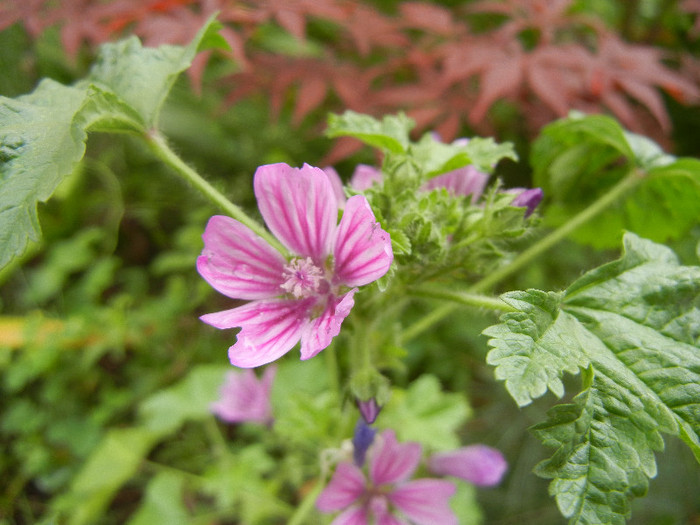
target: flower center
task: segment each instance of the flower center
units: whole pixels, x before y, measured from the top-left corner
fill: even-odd
[[[283,274],[286,280],[280,287],[297,298],[305,298],[316,294],[322,291],[323,284],[327,284],[323,270],[314,264],[310,257],[304,259],[300,258],[293,259],[284,267]]]

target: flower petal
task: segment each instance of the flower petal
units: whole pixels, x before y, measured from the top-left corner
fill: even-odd
[[[283,273],[284,257],[275,249],[245,226],[230,217],[218,215],[211,218],[206,226],[203,238],[205,246],[197,261],[197,268],[201,276],[215,289],[228,297],[248,300],[270,298],[281,295],[280,286],[284,281]]]
[[[298,255],[311,257],[318,265],[331,253],[337,222],[338,206],[331,182],[323,170],[305,164],[301,169],[293,168],[283,163],[260,166],[254,175],[254,189],[260,211],[265,222],[274,235],[291,251]]]
[[[232,371],[227,373],[223,384],[220,390],[220,399],[210,406],[211,411],[221,419],[229,423],[248,422],[255,422],[264,424],[272,422],[272,416],[270,400],[270,392],[275,371],[274,364],[266,370],[263,378],[259,380],[251,369],[243,371]]]
[[[382,181],[383,177],[381,170],[373,166],[362,164],[358,164],[355,169],[349,183],[350,187],[358,191],[364,191],[368,189],[372,186]]]
[[[390,235],[381,228],[364,196],[356,195],[347,200],[343,216],[339,224],[334,252],[335,260],[335,281],[350,286],[359,286],[367,284],[383,276],[388,270],[393,260]]]
[[[266,300],[254,301],[236,308],[200,316],[201,320],[217,328],[224,329],[236,327],[242,328],[237,337],[237,342],[229,348],[229,357],[232,365],[248,369],[274,361],[289,351],[300,340],[303,328],[308,322],[308,313],[316,299],[311,298],[306,300]]]
[[[322,512],[332,512],[343,509],[349,506],[361,497],[365,490],[365,479],[361,470],[351,463],[343,462],[338,464],[331,480],[321,493],[316,501],[316,508]]]
[[[437,453],[431,456],[429,463],[429,468],[434,474],[454,476],[481,486],[493,486],[500,482],[507,469],[507,462],[499,450],[483,445],[472,445],[452,451]]]
[[[448,192],[454,196],[467,196],[471,195],[471,203],[476,202],[481,195],[488,181],[489,175],[479,171],[473,166],[469,165],[443,174],[430,179],[423,185],[423,190],[432,190],[438,188],[445,188]]]
[[[342,180],[336,170],[330,166],[326,167],[322,169],[328,178],[331,183],[339,208],[343,208],[347,198],[344,191],[343,184]]]
[[[388,496],[389,500],[413,523],[420,525],[458,525],[458,521],[449,504],[449,500],[456,491],[455,485],[449,481],[432,479],[421,479],[411,481],[396,488]]]
[[[332,521],[330,525],[368,525],[368,517],[364,508],[357,506],[359,507],[351,507],[339,515]]]
[[[354,295],[357,290],[356,288],[351,290],[339,298],[330,297],[326,308],[320,316],[312,320],[305,326],[301,335],[301,359],[305,360],[315,356],[322,350],[329,346],[332,340],[339,332],[343,321],[347,316],[354,305]]]
[[[420,462],[421,454],[421,445],[414,442],[399,444],[396,439],[395,434],[392,430],[385,430],[376,441],[371,450],[370,468],[369,472],[370,478],[374,484],[379,485],[404,481],[411,476]]]

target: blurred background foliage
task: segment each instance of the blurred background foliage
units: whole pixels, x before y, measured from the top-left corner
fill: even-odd
[[[188,76],[179,79],[161,116],[161,128],[182,156],[235,202],[255,212],[251,181],[256,166],[272,162],[334,164],[346,179],[357,162],[374,163],[374,155],[351,140],[329,141],[321,135],[328,112],[350,109],[376,115],[403,110],[417,120],[419,132],[435,128],[445,140],[478,134],[515,142],[522,161],[502,163],[495,172],[510,186],[531,186],[528,146],[543,125],[573,109],[612,113],[630,129],[654,138],[673,154],[699,156],[700,4],[697,0],[563,0],[445,1],[427,2],[327,0],[260,1],[210,0],[36,0],[0,3],[0,95],[12,97],[31,91],[42,76],[70,83],[86,74],[98,44],[136,33],[148,45],[186,43],[211,13],[218,11],[231,52],[201,55]],[[210,418],[205,400],[217,395],[217,379],[229,368],[225,349],[233,336],[204,327],[196,316],[226,305],[193,271],[205,222],[216,211],[183,184],[173,183],[165,168],[131,137],[92,135],[84,162],[40,211],[44,239],[0,275],[0,480],[0,523],[100,523],[284,523],[318,474],[318,453],[350,436],[352,406],[337,414],[327,396],[321,359],[299,367],[295,355],[283,360],[275,392],[277,424],[272,438],[263,428],[229,427]],[[455,428],[465,443],[484,442],[503,450],[511,466],[507,480],[498,488],[462,495],[464,523],[480,521],[472,498],[478,498],[485,524],[553,524],[563,522],[545,487],[530,469],[547,454],[525,428],[543,419],[549,398],[519,411],[484,363],[486,344],[479,332],[497,319],[490,313],[460,311],[396,353],[404,365],[392,372],[395,406],[387,408],[387,417],[400,425],[402,412],[428,412],[422,428],[450,428],[449,415],[471,404],[471,419]],[[632,524],[700,524],[699,472],[690,452],[670,440],[649,496],[634,502]],[[558,289],[613,254],[568,241],[502,287]],[[429,377],[416,384],[434,393],[434,404],[417,409],[402,388],[421,376]],[[689,236],[671,244],[686,264],[697,264],[698,226]],[[122,461],[117,443],[134,444],[135,464]],[[417,302],[405,324],[430,312],[433,303]],[[189,415],[177,412],[190,399],[200,399]],[[109,475],[94,487],[89,468]],[[444,388],[431,391],[431,380]]]

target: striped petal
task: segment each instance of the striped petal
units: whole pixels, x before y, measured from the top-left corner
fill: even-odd
[[[458,525],[458,519],[450,507],[449,501],[456,490],[455,485],[449,481],[432,479],[419,479],[404,484],[393,490],[388,496],[389,500],[413,523],[420,525]]]
[[[308,314],[316,299],[311,298],[303,301],[293,300],[269,300],[253,301],[237,308],[204,315],[199,319],[219,329],[242,327],[237,336],[237,342],[229,348],[229,357],[232,365],[244,368],[252,368],[272,362],[288,352],[300,340],[304,327],[308,322]]]
[[[355,506],[348,509],[339,515],[332,521],[330,525],[368,525],[369,523],[367,514],[364,508],[359,506]]]
[[[350,312],[354,304],[354,295],[357,289],[353,289],[341,297],[337,298],[331,297],[328,301],[326,308],[320,316],[312,320],[305,326],[301,336],[301,359],[305,360],[315,356],[322,350],[329,346],[333,338],[339,333],[343,321]]]
[[[280,163],[261,166],[257,169],[254,179],[254,189],[260,211],[269,229],[289,250],[298,255],[311,257],[319,266],[331,252],[337,223],[338,206],[331,182],[322,170],[306,164],[299,169]]]
[[[376,441],[371,451],[370,470],[370,478],[374,484],[378,485],[402,482],[410,478],[420,462],[421,456],[421,445],[413,442],[398,444],[394,432],[386,429]]]
[[[204,248],[197,260],[197,268],[200,274],[214,289],[231,298],[251,300],[269,298],[281,295],[280,286],[284,280],[283,273],[284,257],[267,243],[248,228],[232,218],[218,215],[210,219],[203,234]]]
[[[500,482],[508,468],[507,463],[503,455],[499,450],[483,445],[472,445],[452,451],[436,453],[429,459],[429,468],[433,473],[443,476],[454,476],[481,486],[493,486]]]
[[[363,495],[365,488],[365,479],[360,469],[351,463],[343,462],[338,465],[331,480],[321,493],[316,502],[317,509],[322,512],[332,512],[343,509],[351,505]]]
[[[334,251],[335,261],[335,281],[348,286],[360,286],[370,283],[384,275],[388,270],[393,260],[390,235],[380,227],[365,197],[359,194],[348,199],[343,216],[339,224]]]

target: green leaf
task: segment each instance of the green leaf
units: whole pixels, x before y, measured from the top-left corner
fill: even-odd
[[[491,339],[487,361],[496,367],[496,377],[506,381],[506,387],[519,405],[526,405],[549,389],[559,396],[563,394],[561,379],[564,372],[575,372],[578,367],[587,369],[585,389],[572,403],[555,407],[548,422],[535,427],[534,431],[546,445],[557,447],[554,457],[538,466],[538,473],[554,480],[550,486],[562,512],[573,523],[622,523],[629,514],[629,500],[645,493],[649,477],[656,473],[653,452],[664,447],[660,432],[677,435],[687,443],[700,462],[700,267],[682,266],[670,249],[628,233],[624,236],[624,252],[621,258],[587,273],[571,285],[563,295],[533,291],[508,293],[501,298],[519,311],[503,315],[501,323],[484,331]]]
[[[110,430],[88,459],[86,464],[74,479],[67,494],[63,495],[56,503],[58,512],[65,508],[72,510],[68,521],[69,525],[80,525],[94,523],[103,515],[103,511],[119,488],[136,473],[141,463],[157,440],[157,436],[148,430],[137,427]]]
[[[380,121],[368,115],[364,115],[349,110],[341,115],[330,114],[328,121],[328,127],[325,133],[328,137],[333,138],[344,136],[354,137],[369,145],[384,151],[394,153],[406,153],[409,143],[409,132],[415,125],[413,120],[402,114],[386,116]]]
[[[162,472],[153,477],[146,488],[144,499],[133,517],[128,521],[128,525],[185,525],[191,522],[183,501],[184,476],[175,472]]]
[[[211,417],[210,404],[218,399],[220,389],[224,381],[225,374],[231,368],[217,365],[201,365],[192,369],[187,376],[171,387],[157,393],[143,401],[139,408],[139,415],[144,427],[161,436],[165,436],[178,430],[184,422],[194,420],[200,420]]]
[[[411,146],[410,153],[415,161],[428,177],[434,176],[466,166],[473,165],[479,170],[486,173],[492,172],[495,164],[504,158],[509,158],[517,161],[517,156],[511,143],[498,144],[491,138],[473,137],[465,144],[456,143],[447,144],[435,139],[432,134],[425,134],[420,141]]]
[[[50,80],[43,80],[33,93],[13,99],[0,98],[0,267],[4,266],[14,257],[22,254],[30,241],[39,241],[40,228],[36,210],[37,202],[46,201],[66,175],[72,173],[85,151],[86,132],[72,125],[73,117],[83,105],[85,98],[85,90],[64,86]]]
[[[572,238],[598,248],[614,248],[619,242],[621,229],[629,230],[657,242],[680,238],[695,224],[700,213],[700,162],[694,159],[678,159],[663,152],[661,148],[648,138],[625,131],[613,118],[600,115],[583,117],[579,115],[560,120],[544,128],[542,134],[533,144],[531,160],[534,172],[534,183],[543,189],[549,204],[545,209],[545,222],[552,227],[560,226],[608,191],[623,178],[634,172],[639,173],[639,184],[623,198],[573,233]]]
[[[438,379],[430,375],[424,375],[413,381],[407,390],[393,389],[391,398],[382,411],[380,419],[381,425],[395,430],[400,441],[419,441],[431,450],[450,450],[460,447],[460,440],[456,433],[458,429],[469,417],[471,410],[462,394],[443,392]]]
[[[101,46],[97,62],[88,78],[71,87],[43,79],[33,93],[13,99],[0,97],[0,269],[25,251],[29,243],[38,241],[41,236],[36,203],[48,200],[64,178],[72,173],[84,155],[87,131],[98,131],[144,133],[156,124],[159,111],[178,74],[188,67],[198,50],[208,47],[225,47],[225,41],[217,32],[220,26],[212,17],[188,46],[162,46],[158,48],[143,48],[136,38]]]
[[[108,43],[101,46],[97,58],[85,83],[94,85],[96,89],[110,92],[139,115],[147,129],[156,126],[157,120],[160,110],[178,75],[189,67],[197,52],[205,48],[214,47],[224,48],[228,46],[218,32],[221,26],[212,16],[189,44],[185,47],[179,46],[163,45],[157,48],[144,48],[136,36],[116,43]]]

